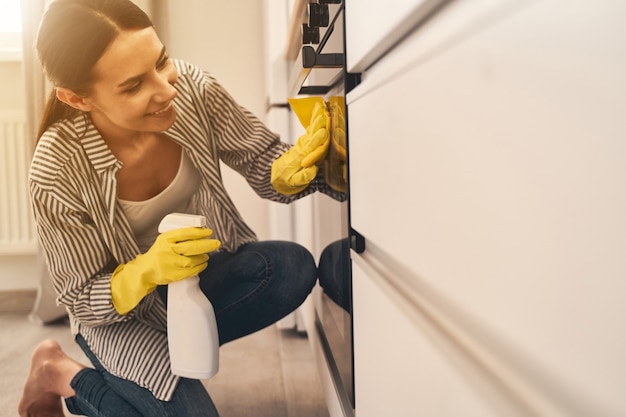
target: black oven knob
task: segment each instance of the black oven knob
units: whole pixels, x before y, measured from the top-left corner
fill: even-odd
[[[309,27],[328,27],[329,23],[329,9],[328,5],[324,4],[313,3],[309,3]]]
[[[304,45],[311,44],[319,44],[320,40],[320,32],[319,27],[311,27],[306,24],[302,24],[302,42]]]

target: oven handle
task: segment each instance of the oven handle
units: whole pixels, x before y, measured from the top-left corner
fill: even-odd
[[[291,72],[289,89],[288,91],[293,94],[322,95],[327,93],[334,86],[330,85],[321,85],[305,86],[303,85],[310,73],[312,69],[316,68],[337,69],[342,69],[345,61],[343,53],[318,54],[312,46],[303,46],[294,64]]]
[[[312,46],[304,46],[301,52],[303,68],[342,68],[344,64],[344,54],[340,53],[336,53],[318,54]]]

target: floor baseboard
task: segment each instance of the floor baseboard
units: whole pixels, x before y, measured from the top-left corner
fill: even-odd
[[[6,290],[0,291],[0,313],[30,312],[33,308],[36,299],[37,291],[36,289],[21,289],[19,290]]]

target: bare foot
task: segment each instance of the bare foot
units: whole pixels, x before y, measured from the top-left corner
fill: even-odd
[[[76,395],[69,384],[74,375],[84,367],[80,364],[68,357],[61,349],[58,343],[52,340],[45,340],[38,345],[33,352],[29,374],[26,380],[18,406],[18,412],[21,417],[64,417],[61,398]]]

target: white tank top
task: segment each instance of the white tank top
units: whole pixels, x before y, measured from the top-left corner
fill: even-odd
[[[144,252],[151,247],[158,234],[158,225],[165,215],[174,212],[192,214],[197,214],[192,211],[191,198],[198,189],[201,181],[200,175],[187,156],[186,152],[182,150],[180,163],[178,171],[172,182],[159,194],[147,200],[137,201],[119,200],[126,214],[141,251]]]

